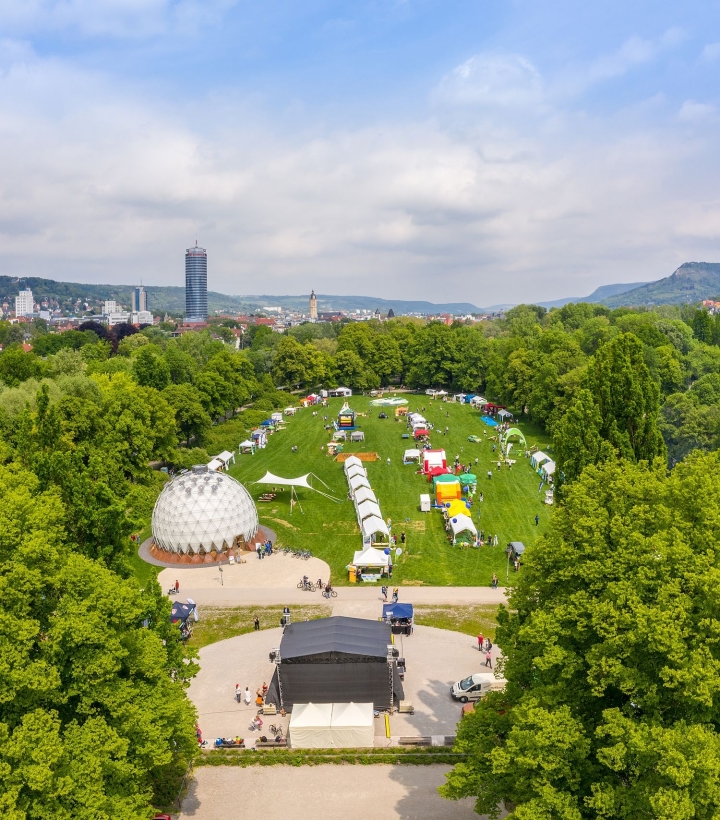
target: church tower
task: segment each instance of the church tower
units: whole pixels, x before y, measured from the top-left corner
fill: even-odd
[[[317,307],[317,297],[314,295],[314,289],[311,293],[309,300],[309,314],[311,320],[317,320],[318,316]]]

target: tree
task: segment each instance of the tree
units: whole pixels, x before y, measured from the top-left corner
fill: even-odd
[[[0,381],[13,388],[30,378],[40,379],[44,375],[47,369],[47,365],[31,352],[26,352],[20,347],[11,347],[0,354]]]
[[[692,318],[692,328],[694,336],[700,341],[707,343],[711,342],[713,329],[713,321],[708,312],[702,309],[697,309]]]
[[[418,387],[439,386],[450,386],[454,381],[455,373],[460,361],[456,333],[452,328],[438,322],[432,322],[415,333],[410,346],[408,380],[412,386]]]
[[[335,357],[335,364],[338,381],[343,385],[355,389],[365,389],[367,385],[367,378],[364,365],[359,355],[351,350],[340,350]]]
[[[276,384],[290,386],[307,384],[311,375],[309,371],[305,346],[290,335],[281,339],[274,360],[272,374]]]
[[[505,692],[487,695],[459,725],[455,749],[468,755],[449,775],[442,792],[447,798],[476,797],[476,811],[496,817],[503,802],[517,820],[536,818],[639,818],[712,820],[720,807],[720,645],[717,641],[720,603],[714,593],[720,573],[716,555],[716,514],[720,501],[720,455],[693,456],[668,475],[662,462],[638,465],[627,462],[588,467],[567,490],[565,502],[556,510],[546,537],[530,547],[507,610],[502,610],[496,639],[504,651]]]
[[[202,439],[203,434],[209,429],[212,423],[210,416],[203,407],[200,393],[194,386],[187,384],[174,384],[166,388],[163,392],[163,396],[175,413],[175,420],[179,436],[189,444],[193,438],[198,442]]]
[[[600,432],[602,422],[598,408],[591,393],[585,389],[581,389],[554,431],[554,444],[559,476],[562,481],[572,481],[579,477],[583,470],[590,465],[596,464],[613,456],[613,451],[607,442],[603,442]]]
[[[170,370],[164,359],[146,339],[146,344],[139,349],[133,358],[132,371],[133,376],[139,385],[147,387],[152,387],[160,391],[170,384]],[[122,342],[125,344],[127,340]]]

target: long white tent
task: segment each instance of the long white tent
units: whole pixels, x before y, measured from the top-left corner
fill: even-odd
[[[362,487],[366,488],[371,489],[369,482],[367,477],[358,475],[348,480],[349,488],[350,486],[351,493],[353,493]]]
[[[376,516],[372,516],[362,521],[362,529],[363,539],[365,543],[372,543],[374,537],[378,535],[378,534],[389,538],[389,530],[386,523],[382,518]]]
[[[347,471],[346,476],[348,480],[358,475],[367,477],[367,472],[364,467],[357,466],[353,466]]]
[[[363,467],[363,462],[357,456],[351,456],[345,460],[344,465],[343,464],[346,475],[351,467],[358,466]]]
[[[377,498],[372,490],[368,488],[364,487],[360,487],[354,494],[354,500],[356,508],[365,501],[372,501],[377,503]]]
[[[358,521],[361,522],[367,518],[375,515],[378,518],[383,518],[379,506],[375,501],[367,500],[357,505],[356,509],[357,513]]]
[[[464,532],[469,532],[476,536],[477,536],[477,530],[474,523],[470,517],[465,515],[460,514],[450,519],[450,524],[453,534],[453,542],[454,544],[458,535]]]

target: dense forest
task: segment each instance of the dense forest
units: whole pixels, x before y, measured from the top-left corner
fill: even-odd
[[[0,801],[3,817],[146,817],[149,802],[161,803],[194,751],[194,712],[183,691],[197,666],[168,621],[169,605],[154,581],[140,587],[132,575],[133,534],[143,531],[162,482],[161,464],[183,467],[208,458],[219,422],[240,412],[249,427],[293,400],[287,391],[343,384],[360,391],[394,383],[412,389],[442,387],[480,393],[551,433],[564,482],[549,535],[529,552],[512,605],[500,628],[508,690],[482,703],[460,733],[473,765],[455,770],[446,796],[480,795],[483,812],[504,801],[520,805],[514,817],[641,817],[656,796],[648,782],[658,770],[656,791],[672,787],[667,750],[693,736],[700,750],[717,747],[718,666],[715,579],[720,431],[720,319],[698,309],[661,308],[656,313],[573,303],[559,310],[519,305],[501,319],[472,325],[397,319],[384,322],[305,324],[278,335],[264,326],[250,327],[239,352],[229,325],[173,338],[170,325],[143,329],[87,323],[78,330],[53,335],[41,320],[27,326],[0,323],[0,425],[0,590],[4,614],[0,631]],[[713,804],[700,773],[711,755],[687,763],[686,802]],[[655,812],[656,817],[712,816]],[[22,348],[28,330],[33,350]],[[535,771],[533,754],[547,768]]]

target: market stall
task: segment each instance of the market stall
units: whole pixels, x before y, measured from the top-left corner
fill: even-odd
[[[383,550],[377,549],[371,546],[366,546],[361,550],[355,552],[351,566],[355,568],[355,574],[356,580],[367,581],[375,581],[380,580],[382,576],[387,575],[390,562],[390,554]]]
[[[449,519],[449,524],[452,535],[452,543],[455,544],[459,541],[474,541],[477,537],[477,530],[472,520],[469,516],[460,514]]]
[[[383,603],[382,619],[391,626],[391,633],[396,634],[411,635],[414,628],[414,612],[413,605],[408,603]]]

